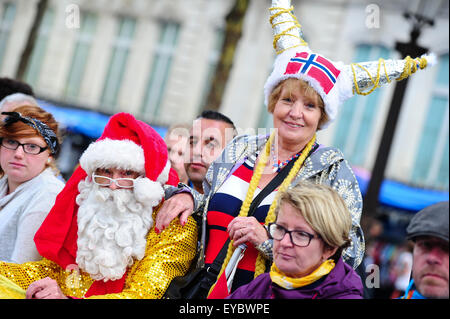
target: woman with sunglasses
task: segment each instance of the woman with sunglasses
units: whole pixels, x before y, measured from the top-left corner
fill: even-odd
[[[274,239],[273,248],[273,263],[269,273],[264,273],[248,284],[239,288],[227,298],[235,299],[362,299],[363,289],[361,279],[352,267],[343,262],[341,255],[344,248],[350,243],[349,234],[351,226],[351,215],[341,197],[330,186],[305,182],[301,182],[294,187],[281,194],[276,212],[277,217],[274,223],[269,224],[268,229],[269,236]]]
[[[60,148],[58,133],[58,124],[51,114],[36,106],[21,106],[10,112],[1,112],[6,117],[0,125],[0,177],[0,260],[18,263],[37,260],[41,258],[34,244],[33,237],[53,205],[56,197],[65,185],[57,176],[57,170],[54,162]]]

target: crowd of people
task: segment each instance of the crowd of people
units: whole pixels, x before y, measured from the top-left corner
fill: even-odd
[[[335,119],[339,107],[357,83],[352,83],[340,65],[311,51],[300,36],[296,45],[284,38],[292,36],[277,28],[281,23],[292,24],[290,31],[300,28],[289,8],[272,8],[276,11],[272,17],[278,56],[264,88],[267,111],[273,115],[273,131],[266,135],[238,135],[233,120],[216,111],[205,111],[189,125],[181,124],[170,128],[164,139],[149,125],[127,113],[114,114],[105,127],[103,134],[84,151],[71,177],[65,182],[60,176],[55,162],[61,148],[61,138],[55,118],[36,104],[32,90],[5,89],[0,104],[2,119],[0,126],[0,298],[62,299],[71,298],[136,298],[285,299],[364,299],[364,280],[358,271],[366,252],[364,235],[360,225],[363,199],[352,168],[339,149],[320,144],[316,137],[317,131],[325,129]],[[406,231],[413,246],[412,275],[403,274],[408,283],[402,298],[448,298],[448,202],[436,204],[416,214]],[[416,63],[427,64],[423,57]],[[320,66],[313,70],[305,65]]]

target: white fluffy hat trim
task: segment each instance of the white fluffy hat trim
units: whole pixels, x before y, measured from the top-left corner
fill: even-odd
[[[145,175],[145,158],[143,148],[130,140],[114,140],[107,138],[97,141],[89,145],[89,146],[82,155],[80,159],[80,166],[85,170],[88,175],[91,175],[97,168],[109,168],[113,167],[121,169],[131,170]]]
[[[164,191],[161,183],[152,181],[148,178],[137,178],[135,182],[133,191],[135,195],[136,200],[142,203],[144,203],[153,207],[157,206],[160,203],[164,196]]]
[[[153,181],[148,178],[137,178],[134,185],[134,193],[137,200],[142,203],[149,204],[153,207],[157,206],[161,201],[164,197],[164,191],[163,186],[167,181],[169,177],[170,167],[171,169],[170,161],[168,160],[163,170],[158,177],[157,181]]]

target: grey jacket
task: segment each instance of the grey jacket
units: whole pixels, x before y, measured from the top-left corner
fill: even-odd
[[[357,180],[351,168],[340,150],[332,147],[325,147],[321,146],[307,158],[291,184],[290,188],[303,180],[308,180],[312,182],[329,185],[338,192],[345,202],[352,216],[352,228],[350,232],[351,245],[343,251],[343,259],[355,269],[363,259],[365,247],[364,238],[360,223],[362,208],[362,197]],[[202,225],[201,250],[200,256],[204,256],[206,228],[206,217],[209,201],[228,177],[251,155],[262,149],[268,139],[268,135],[253,136],[241,135],[233,139],[226,147],[219,157],[210,165],[203,183],[204,194],[200,194],[194,190],[183,186],[183,191],[190,191],[194,198],[195,205],[194,209],[196,214],[201,214],[203,221]],[[166,198],[181,190],[169,187],[166,191]]]
[[[5,261],[19,263],[40,260],[41,258],[37,250],[33,239],[35,234],[51,209],[59,192],[63,189],[64,183],[55,176],[51,168],[47,168],[41,173],[32,179],[22,184],[11,194],[7,194],[8,184],[8,179],[7,174],[0,179],[0,261]]]

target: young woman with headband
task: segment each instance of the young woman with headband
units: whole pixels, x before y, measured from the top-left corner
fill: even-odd
[[[19,263],[30,261],[39,260],[40,256],[34,244],[33,237],[53,205],[56,197],[65,185],[56,175],[54,161],[60,148],[58,133],[58,124],[51,114],[36,106],[22,106],[17,108],[12,112],[1,112],[6,117],[0,125],[0,175],[3,175],[0,179],[0,260]]]

